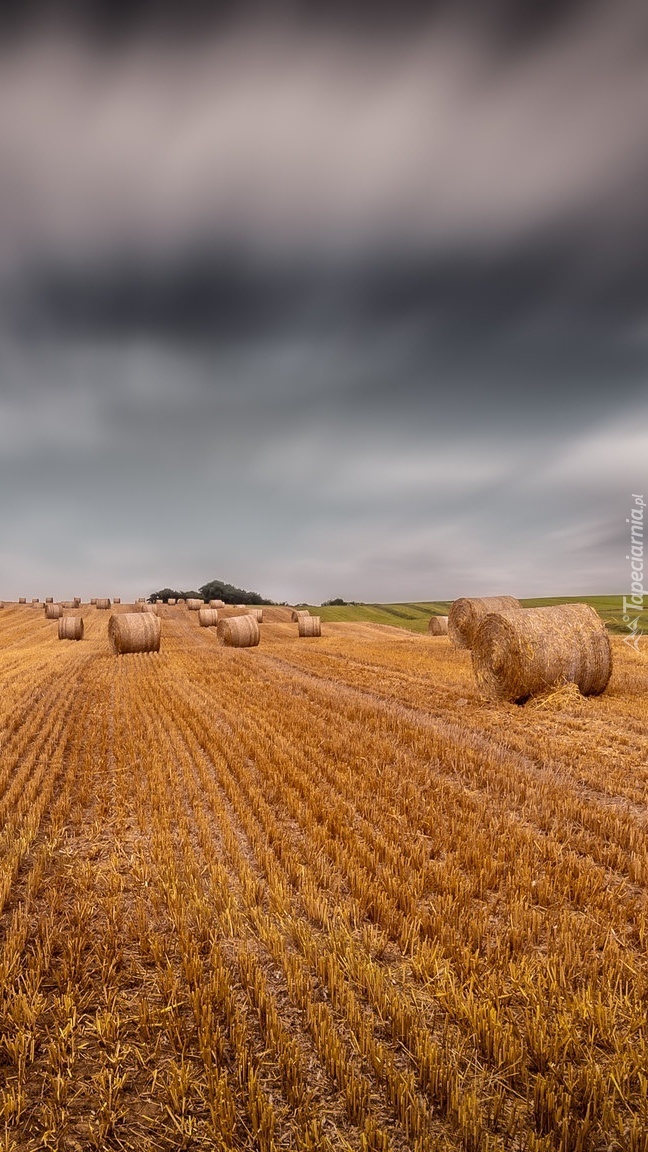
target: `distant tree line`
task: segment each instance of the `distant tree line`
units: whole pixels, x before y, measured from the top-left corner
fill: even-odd
[[[149,602],[155,602],[159,600],[166,602],[170,599],[202,599],[206,602],[213,599],[219,599],[228,604],[244,603],[248,605],[272,605],[274,601],[263,598],[259,593],[248,591],[219,580],[212,580],[202,586],[197,590],[180,590],[167,587],[152,593],[149,597]]]

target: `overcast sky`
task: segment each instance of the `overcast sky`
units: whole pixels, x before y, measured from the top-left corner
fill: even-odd
[[[648,488],[648,11],[643,3],[514,5],[428,5],[426,20],[405,4],[398,23],[342,5],[347,17],[304,18],[293,4],[279,14],[204,22],[194,7],[182,29],[133,3],[128,26],[104,17],[115,8],[94,4],[83,28],[32,7],[29,19],[0,27],[0,596],[142,595],[166,584],[189,589],[216,577],[291,603],[332,598],[391,601],[503,592],[531,595],[629,591],[626,521],[633,495]]]

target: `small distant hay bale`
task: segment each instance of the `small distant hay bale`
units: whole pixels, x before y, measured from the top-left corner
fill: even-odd
[[[45,618],[48,620],[57,620],[63,617],[64,608],[61,604],[51,602],[45,604]]]
[[[306,617],[310,616],[309,610],[305,610],[293,609],[291,613],[291,622],[295,623],[298,622],[301,617]]]
[[[601,694],[607,686],[613,668],[609,636],[598,614],[589,605],[577,603],[538,608],[516,609],[487,614],[481,621],[473,640],[472,659],[478,685],[490,698],[519,702],[569,684],[574,684],[584,696]]]
[[[318,616],[313,616],[307,614],[299,617],[298,622],[298,635],[301,637],[321,637],[321,618]]]
[[[108,636],[112,652],[118,654],[158,652],[160,648],[161,624],[158,617],[150,614],[141,613],[125,613],[118,615],[111,615],[108,626]]]
[[[97,598],[95,602],[97,609],[101,609],[103,610],[110,609],[111,605],[111,601],[110,598]]]
[[[169,606],[175,606],[176,604],[176,599],[174,598],[169,598],[167,602]]]
[[[71,609],[75,608],[79,606],[75,601],[65,601],[61,602],[64,609]]]
[[[428,634],[436,636],[446,636],[448,633],[448,617],[446,616],[436,615],[438,616],[432,616],[428,625]]]
[[[254,618],[258,624],[263,623],[263,609],[261,608],[252,607],[247,609],[247,613]]]
[[[454,601],[450,608],[448,619],[448,634],[455,647],[462,649],[471,649],[474,636],[481,621],[486,614],[512,610],[521,608],[520,601],[511,596],[498,596],[481,598],[460,598]]]
[[[74,617],[69,615],[60,617],[58,624],[58,636],[59,640],[82,640],[84,632],[84,623],[82,617]]]
[[[218,625],[218,610],[213,608],[203,607],[198,611],[198,622],[201,627],[212,627]]]
[[[225,601],[218,599],[213,599],[209,601],[209,608],[220,608],[225,607]]]
[[[143,613],[149,613],[154,615],[158,615],[158,608],[157,603],[150,603],[146,602],[140,605],[140,611]]]
[[[73,599],[73,603],[75,607],[80,607],[81,603],[81,598],[79,597],[74,597]]]
[[[91,598],[90,602],[91,606],[96,606],[97,604],[97,598]]]
[[[114,597],[113,600],[113,604],[117,605],[121,604],[121,598],[119,597]]]
[[[32,605],[38,605],[40,601],[39,602],[39,598],[32,598],[31,601]]]
[[[202,599],[193,598],[189,598],[186,602],[188,610],[194,611],[198,611],[205,606]]]
[[[249,615],[241,615],[219,620],[217,627],[217,638],[223,645],[233,647],[249,647],[258,645],[260,638],[259,627],[255,619]]]
[[[48,604],[52,604],[53,602],[53,597],[46,597],[45,599],[45,603]]]
[[[19,604],[24,605],[26,604],[26,598],[24,597],[20,597],[18,601]]]

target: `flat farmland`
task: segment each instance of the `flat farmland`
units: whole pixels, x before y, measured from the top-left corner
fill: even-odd
[[[106,642],[109,613],[84,606],[85,640],[58,641],[57,624],[28,606],[0,610],[0,1149],[217,1149],[388,1152],[504,1152],[648,1152],[647,911],[648,659],[613,637],[614,673],[606,695],[589,701],[561,694],[522,707],[485,702],[476,691],[468,653],[453,651],[448,641],[373,623],[324,623],[322,639],[298,639],[295,624],[264,622],[259,648],[228,650],[183,607],[163,607],[160,653],[113,657]]]

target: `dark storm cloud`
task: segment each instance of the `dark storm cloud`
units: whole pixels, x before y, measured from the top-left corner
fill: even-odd
[[[626,494],[642,486],[646,441],[648,98],[645,7],[502,3],[399,7],[329,5],[324,9],[285,4],[276,20],[259,9],[218,6],[207,25],[197,5],[80,6],[74,18],[24,8],[0,63],[0,486],[13,494],[4,514],[0,563],[15,595],[44,591],[27,583],[37,571],[52,575],[48,595],[95,594],[100,580],[113,581],[111,592],[142,593],[165,581],[185,587],[216,575],[280,598],[416,598],[479,591],[555,592],[605,591],[620,587]]]

